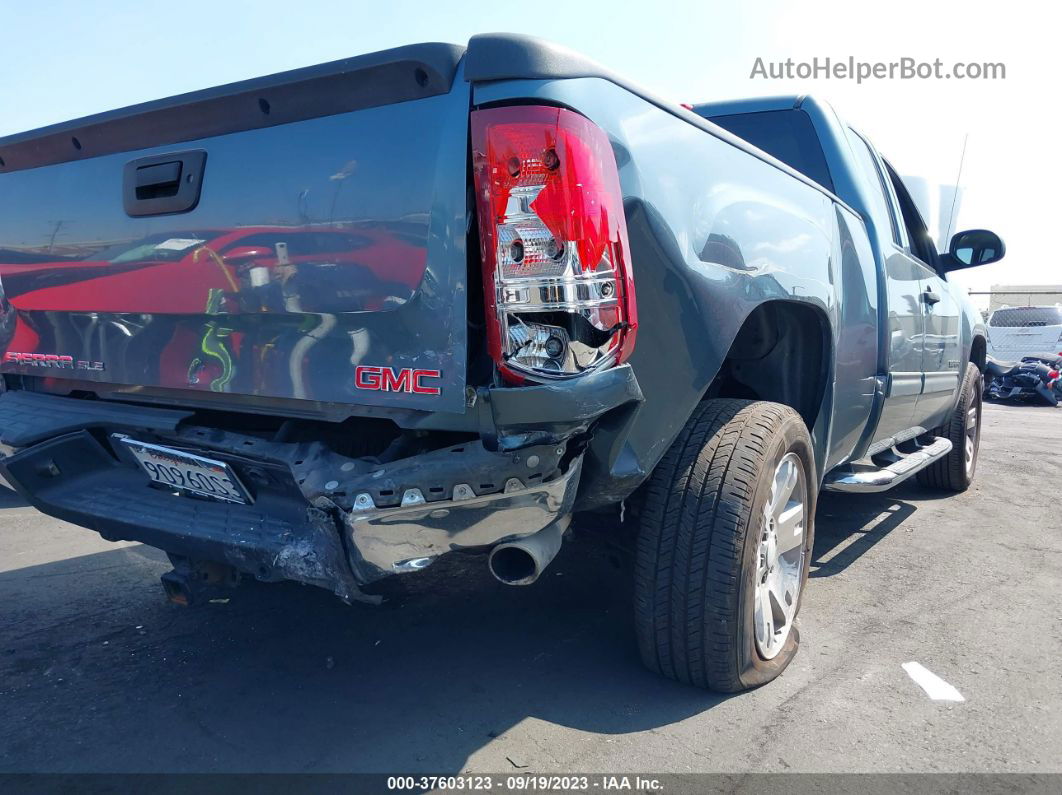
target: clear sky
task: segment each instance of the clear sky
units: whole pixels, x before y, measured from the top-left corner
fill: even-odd
[[[964,136],[969,136],[961,183],[965,191],[956,228],[988,227],[1004,236],[1009,253],[1004,262],[959,274],[958,281],[978,291],[994,283],[1062,283],[1062,263],[1049,236],[1062,229],[1053,188],[1060,184],[1059,40],[1062,6],[1055,2],[946,2],[891,0],[887,3],[687,0],[639,2],[572,0],[562,3],[381,0],[228,0],[171,2],[112,0],[89,2],[2,0],[0,7],[0,135],[186,91],[418,41],[465,42],[474,32],[511,31],[541,36],[574,48],[666,97],[689,102],[780,93],[812,93],[828,101],[869,136],[901,172],[937,183],[954,183]],[[913,81],[762,80],[749,78],[755,58],[808,60],[814,57],[890,61],[906,56],[925,61],[1003,62],[1007,79],[994,81],[925,80]]]

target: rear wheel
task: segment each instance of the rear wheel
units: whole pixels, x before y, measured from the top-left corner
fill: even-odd
[[[810,436],[798,413],[780,404],[739,400],[714,400],[701,403],[650,479],[642,511],[635,577],[636,627],[642,659],[649,668],[678,681],[729,693],[765,684],[780,674],[795,655],[800,639],[794,623],[808,571],[812,543],[817,486]]]
[[[958,402],[947,423],[936,431],[936,435],[948,438],[952,443],[952,452],[916,474],[918,482],[925,486],[957,492],[966,491],[972,483],[976,469],[982,419],[983,376],[977,366],[969,362],[961,387]]]

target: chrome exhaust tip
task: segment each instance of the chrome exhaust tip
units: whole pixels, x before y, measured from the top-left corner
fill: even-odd
[[[570,523],[570,516],[565,516],[532,535],[510,542],[499,544],[491,550],[488,560],[488,565],[492,574],[498,581],[508,585],[529,585],[535,582],[553,559],[561,547],[563,536]]]

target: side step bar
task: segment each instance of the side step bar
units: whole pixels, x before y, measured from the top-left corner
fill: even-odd
[[[893,460],[883,467],[857,463],[828,474],[823,485],[824,490],[854,493],[880,492],[892,488],[951,452],[952,444],[950,440],[940,437],[910,453],[904,454],[891,453]]]

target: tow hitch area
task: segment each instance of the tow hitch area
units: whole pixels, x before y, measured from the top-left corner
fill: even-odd
[[[235,588],[240,582],[240,573],[234,567],[216,562],[194,560],[180,556],[170,555],[170,560],[175,569],[162,575],[161,580],[164,591],[169,601],[182,606],[190,606],[205,602]]]

